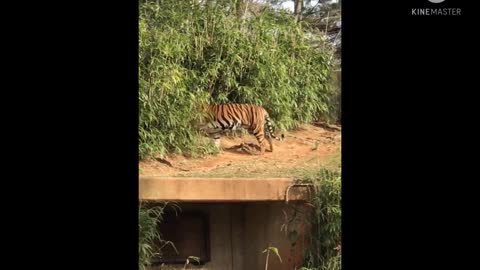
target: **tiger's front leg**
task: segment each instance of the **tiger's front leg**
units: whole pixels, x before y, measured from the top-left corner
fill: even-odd
[[[208,135],[211,141],[211,142],[214,146],[215,147],[220,150],[221,148],[221,134],[217,132],[213,132],[215,133],[209,133]]]
[[[259,146],[255,144],[246,143],[242,143],[241,145],[241,149],[245,152],[251,155],[258,155],[263,154],[264,150],[264,148]],[[262,150],[263,148],[263,152]]]

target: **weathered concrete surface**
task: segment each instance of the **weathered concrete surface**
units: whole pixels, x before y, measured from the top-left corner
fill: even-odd
[[[286,178],[203,178],[155,177],[141,176],[139,180],[139,198],[143,200],[151,200],[155,201],[166,200],[192,202],[249,202],[260,201],[281,201],[286,200],[286,192],[289,188],[289,193],[288,200],[304,200],[308,199],[309,193],[308,187],[302,186],[292,186],[294,183],[293,179]]]
[[[189,266],[188,269],[222,270],[247,270],[264,269],[266,256],[262,251],[270,245],[279,249],[282,263],[272,254],[269,261],[269,269],[284,270],[299,269],[303,259],[308,232],[305,213],[309,213],[310,208],[304,201],[309,198],[309,187],[303,186],[295,186],[294,180],[289,178],[174,178],[141,176],[139,180],[139,196],[141,200],[158,201],[177,201],[183,211],[200,211],[208,215],[210,226],[210,253],[211,261],[202,266]],[[160,269],[184,269],[182,264],[164,266]],[[151,270],[159,270],[160,266],[154,266]],[[168,235],[164,235],[164,240],[169,240]],[[287,205],[287,189],[289,196]],[[303,214],[299,214],[299,209]]]
[[[263,202],[265,203],[247,204],[245,215],[247,218],[245,236],[246,246],[245,267],[242,269],[265,269],[265,262],[266,258],[265,253],[260,253],[269,246],[278,248],[282,261],[281,263],[276,255],[270,253],[268,269],[285,270],[291,270],[298,269],[302,266],[308,234],[306,216],[297,212],[298,210],[307,213],[311,210],[306,204],[299,202],[294,202],[287,204],[279,202]]]
[[[210,229],[210,247],[211,261],[202,266],[188,266],[187,269],[221,270],[265,270],[266,253],[262,253],[269,245],[278,248],[282,260],[282,264],[274,254],[270,255],[268,269],[283,270],[299,269],[302,265],[305,248],[308,238],[308,230],[305,213],[312,209],[303,202],[299,201],[286,203],[277,201],[273,202],[223,203],[181,203],[180,207],[185,211],[201,211],[209,215]],[[182,263],[175,265],[167,265],[161,268],[159,266],[151,267],[152,270],[183,269]],[[168,235],[164,235],[164,239],[168,240]],[[300,210],[304,214],[296,212]]]

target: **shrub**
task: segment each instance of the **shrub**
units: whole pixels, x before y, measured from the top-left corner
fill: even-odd
[[[313,45],[323,41],[318,34],[308,35],[297,25],[291,15],[267,8],[258,15],[246,20],[240,20],[224,5],[205,6],[193,1],[162,0],[161,7],[154,2],[144,2],[140,4],[139,38],[139,107],[140,111],[139,142],[140,159],[156,155],[163,156],[170,153],[189,153],[194,156],[212,153],[213,148],[195,126],[201,118],[201,109],[204,104],[233,102],[240,103],[253,103],[266,108],[278,129],[287,130],[319,118],[333,119],[336,115],[335,104],[338,91],[331,83],[333,69],[332,52],[324,45],[320,49]]]

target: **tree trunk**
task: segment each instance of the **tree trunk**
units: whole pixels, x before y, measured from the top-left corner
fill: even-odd
[[[303,8],[304,2],[303,0],[294,0],[295,4],[294,5],[294,12],[295,18],[297,22],[300,22],[302,18],[301,17],[301,13]]]
[[[235,0],[235,10],[237,18],[237,19],[241,20],[246,14],[246,11],[248,3],[246,2],[249,0]]]

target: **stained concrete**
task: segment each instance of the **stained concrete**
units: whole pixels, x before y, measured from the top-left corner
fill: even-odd
[[[208,215],[210,226],[210,261],[201,266],[188,265],[186,269],[227,270],[265,270],[266,253],[262,253],[269,245],[278,248],[282,260],[281,264],[275,254],[270,254],[269,265],[268,269],[283,270],[299,269],[302,263],[308,235],[307,219],[311,208],[305,203],[309,196],[308,187],[300,186],[291,186],[296,183],[291,179],[285,178],[254,179],[250,178],[180,178],[140,177],[140,199],[152,201],[174,201],[178,202],[183,211],[200,211]],[[151,267],[152,270],[165,269],[183,269],[183,264],[165,266],[161,268],[157,266]],[[163,238],[168,241],[168,234]],[[287,189],[289,194],[287,203]]]
[[[286,191],[290,186],[288,200],[304,200],[308,198],[308,188],[300,186],[298,187],[290,187],[296,183],[290,178],[203,178],[186,177],[184,178],[164,177],[154,177],[142,176],[139,180],[139,197],[144,200],[168,200],[194,202],[231,202],[264,201],[281,201],[286,200]]]
[[[266,253],[261,253],[269,246],[278,248],[282,263],[274,254],[270,254],[268,269],[283,270],[299,269],[303,261],[304,251],[307,239],[305,218],[304,214],[297,213],[296,220],[293,207],[303,211],[310,209],[304,203],[294,202],[287,205],[283,202],[253,202],[249,203],[185,203],[179,204],[184,211],[190,211],[194,210],[201,211],[209,216],[210,230],[210,261],[201,266],[190,265],[187,269],[224,270],[265,270]],[[168,265],[161,268],[159,266],[149,267],[153,270],[166,269],[183,269],[183,264]],[[168,240],[168,235],[164,235],[165,240]],[[281,225],[290,224],[286,227]]]

